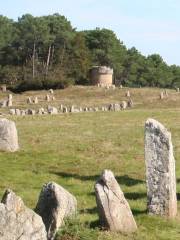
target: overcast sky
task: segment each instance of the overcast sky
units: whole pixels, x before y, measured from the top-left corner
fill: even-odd
[[[103,28],[101,27],[112,29],[124,44],[129,48],[135,46],[142,54],[146,55],[154,53],[159,53],[168,64],[175,64],[180,65],[180,0],[1,0],[0,10],[0,14],[16,20],[20,16],[26,13],[29,13],[36,16],[58,13],[67,17],[71,22],[73,26],[79,30],[88,29],[93,29],[97,27]]]

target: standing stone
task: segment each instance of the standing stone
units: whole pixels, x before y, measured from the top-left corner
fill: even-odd
[[[4,118],[1,118],[0,121],[0,151],[14,152],[18,150],[19,149],[18,140],[17,130],[14,122]]]
[[[128,203],[125,198],[123,193],[118,183],[115,178],[113,173],[109,170],[104,170],[104,171],[98,181],[96,182],[95,187],[96,199],[98,210],[100,220],[102,227],[103,227],[110,230],[110,231],[114,231],[124,233],[130,233],[136,231],[137,227],[137,226]]]
[[[32,104],[32,101],[31,97],[28,97],[27,100],[27,104]]]
[[[41,217],[38,215],[32,210],[26,207],[23,202],[21,198],[15,195],[15,193],[10,190],[7,190],[4,195],[0,204],[0,239],[3,240],[47,240],[47,235],[44,224]]]
[[[167,130],[162,124],[157,121],[153,119],[148,119],[145,124],[145,156],[146,168],[147,190],[147,205],[149,213],[152,214],[166,216],[170,218],[175,218],[177,211],[176,184],[175,169],[175,162],[173,154],[173,148],[171,140],[171,133],[167,131]]]
[[[120,104],[116,103],[114,105],[114,111],[120,111],[121,107]]]
[[[47,94],[45,98],[46,101],[49,102],[50,102],[50,98],[48,94]]]
[[[131,97],[130,92],[128,90],[126,93],[126,97]]]
[[[114,104],[110,104],[108,108],[109,111],[114,111]]]
[[[1,107],[3,108],[7,107],[8,101],[6,100],[4,100],[0,102]]]
[[[120,105],[122,110],[125,110],[127,107],[127,102],[126,101],[122,101]]]
[[[77,208],[77,203],[76,198],[62,187],[54,182],[51,182],[44,185],[41,191],[38,202],[36,208],[36,212],[41,216],[46,227],[47,235],[49,240],[54,239],[53,237],[54,237],[57,231],[62,225],[63,224],[65,219],[68,218],[72,217],[76,214]]]
[[[178,88],[176,88],[176,92],[180,92],[180,89]]]
[[[19,116],[21,115],[21,110],[19,109],[15,109],[15,113],[18,117]]]
[[[50,94],[54,94],[54,93],[53,89],[49,89]]]
[[[58,114],[58,109],[55,107],[48,106],[48,113],[52,115],[54,114]]]
[[[75,108],[73,104],[70,108],[70,112],[73,113],[75,112]]]
[[[52,101],[55,101],[56,97],[55,99],[55,96],[52,96]]]
[[[34,104],[38,104],[38,97],[35,97],[34,100]]]
[[[160,98],[161,100],[164,99],[164,93],[162,91],[160,94]]]
[[[165,88],[164,93],[164,94],[167,98],[168,96],[168,92]]]
[[[10,99],[8,99],[7,104],[8,107],[12,107],[12,100]]]
[[[68,108],[64,106],[63,109],[63,113],[67,113],[68,112]]]
[[[6,92],[7,90],[6,85],[3,85],[1,86],[2,92]]]
[[[122,89],[123,87],[121,84],[119,88]]]
[[[15,109],[10,109],[9,111],[10,115],[15,115],[16,113]]]
[[[129,99],[127,103],[127,107],[132,108],[134,104],[133,103],[132,99]]]

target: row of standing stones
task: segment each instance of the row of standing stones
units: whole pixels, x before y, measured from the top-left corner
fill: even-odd
[[[27,208],[20,197],[16,196],[11,190],[7,190],[4,195],[0,204],[0,236],[2,240],[17,239],[45,240],[46,239],[50,240],[54,239],[56,233],[63,224],[65,219],[74,216],[77,211],[77,202],[75,197],[58,184],[51,182],[44,185],[41,191],[35,212]],[[146,171],[147,193],[147,207],[149,214],[156,215],[165,216],[169,218],[174,218],[177,213],[176,183],[175,170],[175,160],[173,154],[173,147],[171,139],[171,133],[160,123],[153,119],[148,119],[145,124],[145,157]],[[101,226],[107,230],[125,233],[132,233],[138,229],[129,205],[120,187],[113,174],[110,170],[104,170],[102,174],[95,184],[95,192],[97,205]],[[17,132],[16,127],[14,122],[6,119],[0,119],[0,150],[13,152],[19,149]]]

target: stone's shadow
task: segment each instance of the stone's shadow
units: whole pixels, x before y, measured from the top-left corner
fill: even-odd
[[[179,178],[177,179],[176,180],[177,185],[179,182],[180,184],[180,178]]]
[[[135,200],[142,199],[147,197],[147,194],[145,193],[131,192],[127,192],[129,193],[124,193],[125,198],[131,200]]]
[[[143,210],[135,209],[131,209],[133,216],[137,216],[143,214],[147,214],[147,209]]]
[[[59,172],[54,171],[50,171],[51,174],[54,174],[60,177],[67,178],[73,178],[84,181],[92,181],[96,182],[98,179],[100,175],[96,175],[84,176],[76,174],[71,173]],[[124,175],[122,176],[117,176],[115,177],[118,182],[120,185],[133,186],[139,184],[145,183],[145,181],[139,179],[135,179],[128,176],[129,175]]]
[[[177,195],[177,200],[180,201],[180,193],[175,194]]]
[[[98,210],[97,211],[97,207],[93,207],[95,208],[90,208],[82,209],[78,212],[81,214],[87,214],[85,213],[90,214],[96,214]]]

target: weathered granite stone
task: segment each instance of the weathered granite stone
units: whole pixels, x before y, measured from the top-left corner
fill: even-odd
[[[127,107],[127,102],[126,101],[122,101],[120,105],[122,110],[125,110]]]
[[[27,103],[30,104],[32,104],[32,100],[31,97],[28,97],[27,99]]]
[[[26,112],[28,115],[35,115],[36,113],[37,112],[33,109],[27,109]]]
[[[175,162],[173,154],[173,148],[171,140],[171,133],[167,131],[167,130],[162,124],[157,121],[153,119],[148,119],[145,124],[145,156],[146,168],[147,190],[147,202],[148,210],[150,214],[163,215],[172,218],[176,216],[177,210],[176,185],[175,168]]]
[[[9,112],[11,115],[15,115],[16,113],[15,109],[10,109]]]
[[[176,88],[176,92],[180,92],[180,89],[178,88]]]
[[[160,99],[164,99],[164,93],[162,91],[160,94]]]
[[[131,91],[127,91],[126,93],[126,97],[131,97],[130,92]]]
[[[2,92],[6,92],[7,90],[6,85],[3,85],[1,86]]]
[[[127,107],[132,108],[134,104],[132,100],[133,99],[129,99],[127,103]]]
[[[21,110],[21,116],[25,116],[26,115],[26,111],[25,110]]]
[[[6,100],[4,100],[0,102],[0,106],[3,108],[7,107],[7,105],[8,101]]]
[[[12,94],[9,94],[8,97],[9,100],[12,100]]]
[[[21,113],[20,109],[15,109],[15,113],[18,117],[19,115],[20,117]]]
[[[64,222],[65,218],[69,218],[74,216],[76,213],[77,207],[77,203],[76,198],[62,187],[54,182],[50,182],[43,186],[39,198],[36,208],[36,212],[41,216],[46,227],[48,238],[50,240],[54,237],[57,230],[61,227]]]
[[[47,113],[44,108],[39,108],[37,112],[37,114],[42,115],[47,114]]]
[[[53,89],[49,89],[49,93],[51,94],[55,94],[54,93]]]
[[[7,190],[4,195],[1,203],[0,204],[0,239],[3,240],[47,240],[47,234],[45,228],[45,226],[42,220],[42,218],[33,211],[27,208],[24,204],[21,198],[15,195],[15,193],[10,190]]]
[[[136,231],[137,227],[136,223],[134,219],[130,208],[128,203],[125,198],[123,193],[118,183],[115,178],[113,173],[109,170],[104,170],[104,171],[98,181],[96,182],[95,187],[96,199],[98,210],[100,220],[102,227],[103,227],[112,231],[114,231],[124,233],[130,233]]]
[[[55,99],[55,96],[52,96],[52,101],[55,101],[56,97]]]
[[[50,102],[50,96],[47,94],[45,98],[46,101],[49,102]]]
[[[63,113],[67,113],[68,112],[68,108],[64,106],[63,107]]]
[[[7,104],[8,107],[10,107],[14,104],[12,104],[12,100],[10,99],[8,99]]]
[[[52,115],[54,114],[58,114],[58,109],[56,107],[48,106],[48,113]]]
[[[116,103],[114,105],[114,111],[120,111],[121,109],[121,108],[120,104]]]
[[[114,104],[110,104],[108,108],[109,111],[114,111]]]
[[[18,150],[19,149],[18,140],[17,130],[14,122],[4,118],[1,118],[0,121],[0,151],[14,152]]]
[[[38,102],[38,97],[35,97],[33,102],[35,103],[33,104],[38,104],[39,100]]]

